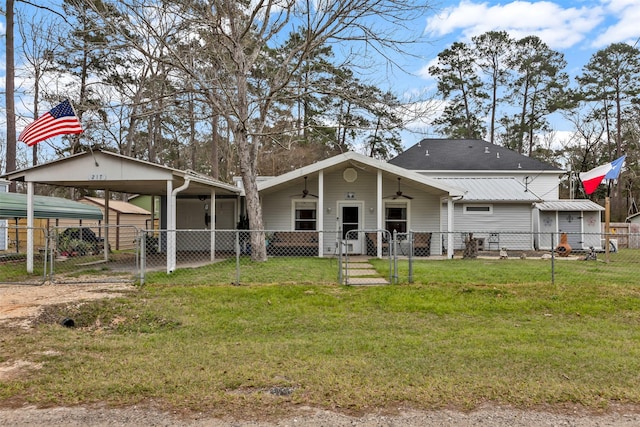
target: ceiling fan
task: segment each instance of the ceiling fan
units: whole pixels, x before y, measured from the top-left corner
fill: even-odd
[[[301,194],[297,194],[291,197],[298,197],[305,198],[308,196],[318,198],[318,196],[310,193],[309,192],[307,188],[307,176],[305,176],[304,179],[304,188]]]
[[[403,194],[400,187],[400,182],[401,178],[399,176],[398,179],[398,189],[394,195],[385,197],[386,198],[396,199],[400,198],[413,199],[411,196]]]

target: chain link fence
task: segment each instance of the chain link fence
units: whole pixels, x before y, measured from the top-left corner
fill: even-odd
[[[8,226],[9,246],[0,252],[0,282],[37,285],[43,283],[144,282],[146,274],[155,271],[172,273],[177,270],[215,264],[222,273],[220,281],[228,283],[242,283],[247,270],[257,268],[250,258],[259,250],[265,249],[267,258],[291,257],[293,266],[296,258],[331,258],[336,260],[336,283],[349,284],[349,271],[358,268],[355,264],[373,260],[379,274],[388,283],[429,283],[435,261],[442,262],[451,278],[456,277],[457,269],[467,268],[470,264],[464,261],[480,260],[478,266],[496,276],[505,275],[512,282],[531,280],[553,283],[565,283],[579,280],[580,274],[590,274],[588,269],[613,270],[618,266],[636,267],[640,261],[640,234],[567,233],[531,233],[495,231],[445,233],[440,231],[415,230],[404,233],[391,233],[386,230],[260,231],[240,230],[142,230],[129,226],[54,228],[33,228],[34,251],[33,272],[27,273],[27,227]],[[506,274],[512,270],[520,273],[520,278]],[[286,280],[286,272],[282,271],[281,279]],[[255,248],[255,242],[259,242],[261,247]]]
[[[7,249],[0,252],[0,283],[13,284],[41,285],[48,281],[53,284],[74,283],[102,283],[133,282],[141,276],[139,265],[140,231],[133,226],[67,227],[33,228],[33,271],[29,272],[27,249],[29,228],[24,226],[8,226],[9,243]]]
[[[140,235],[141,231],[134,226],[103,226],[101,227],[54,227],[50,229],[51,242],[49,251],[50,267],[49,277],[51,282],[56,284],[69,283],[104,283],[131,282],[140,277],[139,260]]]
[[[8,224],[6,228],[7,245],[5,249],[0,251],[0,283],[13,284],[41,285],[46,282],[48,275],[50,259],[48,255],[50,244],[49,229],[35,227],[31,228],[18,225],[12,225]],[[34,243],[33,272],[27,273],[27,237],[29,229],[32,231]]]

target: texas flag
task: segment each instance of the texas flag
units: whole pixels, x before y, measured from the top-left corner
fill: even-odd
[[[588,195],[593,193],[604,179],[617,179],[625,162],[626,155],[617,159],[612,162],[595,168],[586,172],[580,173],[580,178],[582,181],[586,194]]]

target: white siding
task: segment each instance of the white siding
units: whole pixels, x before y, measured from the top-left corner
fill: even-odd
[[[339,223],[338,206],[339,202],[360,202],[362,207],[362,229],[375,230],[378,224],[377,199],[377,171],[366,171],[358,169],[358,178],[353,182],[348,182],[343,179],[343,169],[324,173],[324,222],[318,225],[318,230],[324,231],[322,252],[328,256],[335,252]],[[263,216],[266,231],[293,230],[293,200],[302,200],[297,197],[305,186],[302,177],[290,185],[275,192],[262,195]],[[403,181],[400,186],[404,194],[412,196],[412,200],[401,198],[395,201],[408,201],[408,229],[416,231],[438,231],[440,222],[439,197],[411,187]],[[395,195],[398,183],[394,177],[383,179],[382,197]],[[318,195],[318,176],[308,176],[307,187],[310,193]],[[319,201],[308,196],[305,201]],[[348,192],[354,195],[352,199],[347,198]],[[437,245],[432,245],[432,251],[437,250]],[[393,199],[383,199],[383,203]]]
[[[454,204],[454,241],[455,249],[461,249],[463,245],[462,233],[472,233],[475,238],[485,239],[485,248],[488,248],[489,233],[499,233],[499,247],[505,247],[510,250],[533,250],[532,227],[532,212],[530,204],[489,204],[493,207],[491,213],[483,213],[465,214],[463,210],[466,203],[461,202]],[[446,204],[442,204],[441,212],[443,223],[443,230],[447,230]],[[488,205],[483,202],[478,205]]]

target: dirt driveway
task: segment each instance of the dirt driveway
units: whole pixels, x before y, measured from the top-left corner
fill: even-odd
[[[0,324],[5,324],[28,327],[31,321],[39,315],[44,306],[79,301],[107,298],[119,296],[124,292],[135,290],[133,285],[125,283],[93,283],[91,284],[59,284],[55,285],[47,284],[41,286],[21,285],[0,285]]]
[[[540,410],[522,410],[486,405],[468,413],[450,410],[428,411],[417,411],[401,408],[390,414],[388,409],[379,413],[375,412],[356,417],[308,407],[299,407],[295,413],[284,419],[264,421],[258,412],[254,420],[240,420],[228,418],[213,418],[203,414],[191,414],[187,416],[165,412],[162,408],[150,407],[109,408],[102,406],[91,406],[40,408],[31,407],[5,408],[0,400],[0,425],[10,425],[15,427],[56,426],[74,427],[87,426],[148,426],[267,427],[300,426],[317,427],[324,426],[347,427],[427,427],[431,426],[454,427],[486,426],[493,427],[535,427],[539,426],[600,427],[608,426],[625,427],[640,426],[640,413],[637,407],[614,407],[606,414],[587,414],[581,408],[544,411]],[[29,286],[16,286],[0,285],[0,324],[10,327],[28,327],[46,305],[113,297],[135,289],[131,284],[116,283],[112,284],[84,284]],[[22,366],[27,361],[6,361],[0,364],[0,387],[3,381],[20,374]]]

